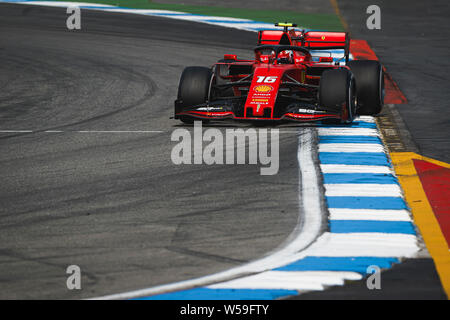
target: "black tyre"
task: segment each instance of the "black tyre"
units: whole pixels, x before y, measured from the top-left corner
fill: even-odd
[[[357,97],[357,113],[361,115],[375,115],[381,112],[384,102],[384,76],[382,66],[378,61],[372,60],[356,60],[348,62],[348,66],[351,70],[355,78]]]
[[[186,107],[201,104],[206,102],[208,98],[212,73],[211,69],[204,67],[186,67],[181,76],[178,91],[178,100],[181,104],[181,107],[186,106]],[[192,123],[195,119],[194,117],[184,116],[180,116],[180,120],[185,123]]]
[[[346,69],[334,69],[324,71],[320,79],[319,94],[319,102],[321,107],[331,112],[340,113],[342,117],[348,119],[343,121],[347,123],[352,122],[356,108],[356,103],[355,82],[352,73]]]

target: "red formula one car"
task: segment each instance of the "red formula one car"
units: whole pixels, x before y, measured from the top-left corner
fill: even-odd
[[[211,68],[203,67],[188,67],[182,72],[178,90],[178,97],[175,103],[175,118],[189,124],[196,120],[215,120],[230,119],[259,122],[270,121],[306,121],[327,120],[332,122],[351,123],[357,114],[372,115],[379,113],[382,109],[384,97],[384,80],[382,67],[378,61],[364,60],[349,61],[349,35],[342,32],[298,31],[295,24],[279,23],[283,30],[267,30],[258,32],[258,45],[254,50],[255,60],[239,60],[235,55],[227,54]],[[341,58],[336,59],[332,53],[336,51],[342,51]]]

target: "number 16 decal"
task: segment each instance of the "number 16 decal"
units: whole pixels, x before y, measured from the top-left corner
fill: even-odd
[[[278,77],[276,76],[258,76],[258,78],[256,82],[259,83],[272,83],[276,82],[276,81]]]

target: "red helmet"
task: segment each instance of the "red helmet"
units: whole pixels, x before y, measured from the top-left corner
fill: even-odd
[[[282,50],[278,55],[278,63],[293,63],[293,51],[291,50]]]
[[[260,51],[256,52],[256,60],[262,63],[272,63],[275,58],[275,51],[271,50],[263,50],[265,51]]]

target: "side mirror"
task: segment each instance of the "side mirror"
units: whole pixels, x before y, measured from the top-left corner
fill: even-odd
[[[319,63],[328,62],[326,63],[330,62],[333,62],[333,58],[331,57],[320,57],[319,59]]]
[[[229,54],[225,54],[224,57],[225,60],[235,60],[233,61],[237,60],[237,55]]]
[[[266,64],[270,63],[270,55],[260,55],[259,57],[259,61],[262,63],[266,63]]]

